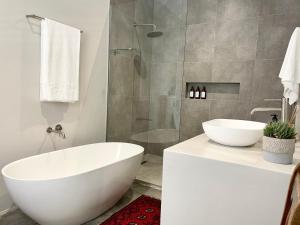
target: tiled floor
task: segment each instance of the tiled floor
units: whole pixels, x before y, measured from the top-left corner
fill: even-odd
[[[162,170],[163,158],[160,156],[155,155],[151,154],[146,154],[144,157],[144,159],[145,163],[143,163],[137,175],[136,179],[145,183],[147,183],[157,187],[160,187],[161,189],[162,183]]]
[[[152,188],[136,183],[134,183],[130,189],[126,194],[113,208],[109,210],[105,213],[97,218],[91,221],[84,224],[85,225],[97,225],[104,221],[108,218],[113,214],[118,211],[125,206],[143,194],[146,195],[159,199],[160,199],[161,195],[161,191]],[[37,223],[33,221],[25,215],[19,210],[17,210],[7,214],[1,218],[0,219],[0,225],[38,225]]]

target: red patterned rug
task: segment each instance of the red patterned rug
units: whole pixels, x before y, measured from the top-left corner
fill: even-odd
[[[100,225],[159,225],[160,223],[160,213],[161,201],[144,195],[142,195],[134,201],[113,215],[108,219]]]

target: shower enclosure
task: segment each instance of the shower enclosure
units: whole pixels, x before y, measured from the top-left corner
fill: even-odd
[[[158,155],[163,155],[163,149],[178,142],[179,138],[180,116],[185,37],[186,25],[186,0],[111,0],[110,33],[110,69],[109,76],[108,109],[107,141],[121,141],[135,143],[142,145],[147,153]]]

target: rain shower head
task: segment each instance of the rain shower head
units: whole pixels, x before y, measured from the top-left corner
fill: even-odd
[[[134,27],[141,26],[151,26],[153,28],[151,32],[147,33],[147,37],[152,38],[158,37],[163,35],[163,32],[159,31],[157,31],[157,28],[155,24],[133,24]]]
[[[149,32],[147,35],[147,37],[152,38],[158,37],[163,35],[163,32],[159,31],[151,31],[153,32]]]

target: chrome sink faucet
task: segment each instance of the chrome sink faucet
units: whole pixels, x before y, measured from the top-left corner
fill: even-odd
[[[257,112],[280,111],[281,113],[281,121],[284,122],[288,122],[288,113],[289,109],[288,100],[287,98],[283,98],[281,99],[264,99],[264,101],[271,102],[281,102],[281,108],[264,107],[260,107],[252,109],[251,113],[251,118]]]

